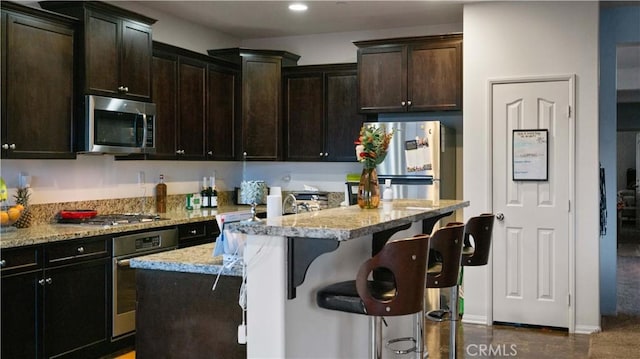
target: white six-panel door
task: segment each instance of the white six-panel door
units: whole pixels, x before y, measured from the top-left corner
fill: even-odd
[[[493,233],[493,321],[569,328],[570,318],[569,284],[570,192],[571,134],[569,117],[571,93],[570,81],[559,80],[492,84],[492,145],[493,177],[492,192],[494,213],[498,214]],[[548,181],[513,181],[513,169],[512,132],[517,129],[548,129]]]

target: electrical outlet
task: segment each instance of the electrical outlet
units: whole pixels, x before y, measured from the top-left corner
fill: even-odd
[[[145,179],[145,173],[144,171],[140,171],[138,174],[138,183],[140,186],[144,186],[146,182]]]

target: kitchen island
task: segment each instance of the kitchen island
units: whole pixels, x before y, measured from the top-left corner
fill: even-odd
[[[215,243],[211,243],[137,258],[130,260],[131,267],[136,269],[137,308],[136,313],[136,357],[141,358],[181,357],[186,358],[246,358],[246,346],[237,343],[237,329],[242,320],[242,311],[238,303],[239,294],[242,281],[242,265],[223,265],[222,256],[212,256]],[[212,290],[215,282],[217,286]]]
[[[469,205],[469,201],[441,200],[436,204],[426,200],[395,200],[390,204],[385,204],[378,209],[363,210],[356,206],[344,207],[273,218],[258,222],[246,222],[231,224],[229,230],[247,235],[244,255],[247,277],[247,358],[363,358],[368,356],[369,342],[368,318],[364,316],[325,310],[316,305],[315,296],[318,289],[334,282],[355,279],[359,266],[376,252],[391,238],[404,238],[420,233],[429,233],[437,221]],[[389,325],[382,331],[385,339],[412,335],[411,316],[387,318]]]

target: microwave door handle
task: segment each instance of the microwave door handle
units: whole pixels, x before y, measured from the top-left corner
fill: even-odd
[[[147,118],[146,113],[143,113],[142,116],[142,131],[143,135],[141,147],[144,149],[146,147],[147,141]]]

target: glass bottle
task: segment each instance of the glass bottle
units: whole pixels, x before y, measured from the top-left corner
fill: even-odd
[[[380,201],[380,191],[376,167],[371,168],[364,168],[361,175],[358,188],[357,200],[360,208],[367,209],[371,209],[378,208]]]
[[[215,177],[210,177],[210,185],[209,190],[210,200],[210,204],[211,208],[217,208],[218,204],[218,195],[215,184]]]
[[[166,213],[167,195],[167,187],[164,181],[164,175],[160,173],[159,182],[156,186],[156,213]]]
[[[210,208],[210,197],[208,193],[207,177],[203,177],[202,184],[202,189],[200,193],[201,197],[201,207],[204,208]]]

